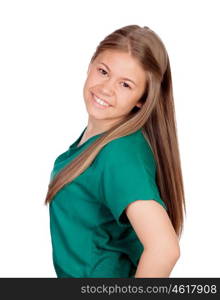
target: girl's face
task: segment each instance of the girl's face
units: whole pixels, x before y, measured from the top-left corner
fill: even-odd
[[[129,113],[133,108],[135,106],[141,107],[142,104],[138,102],[145,90],[147,76],[145,71],[141,67],[135,59],[131,57],[128,53],[116,50],[105,50],[99,54],[93,62],[89,66],[87,73],[87,78],[84,85],[83,94],[86,107],[90,119],[103,120],[107,120],[118,121]]]

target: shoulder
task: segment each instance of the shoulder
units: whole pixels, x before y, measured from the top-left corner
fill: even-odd
[[[147,164],[151,168],[155,168],[155,164],[156,164],[153,152],[141,129],[139,129],[133,133],[128,135],[117,138],[111,141],[102,148],[100,152],[100,161],[103,163],[108,165],[113,164],[117,164],[121,162],[132,162],[136,163],[138,161]]]

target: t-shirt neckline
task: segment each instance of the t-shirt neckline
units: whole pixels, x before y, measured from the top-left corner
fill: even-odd
[[[77,139],[73,144],[71,144],[69,148],[75,148],[77,150],[82,148],[86,145],[90,143],[91,141],[100,136],[103,134],[104,134],[104,132],[94,135],[89,138],[83,143],[80,145],[77,144],[80,142],[80,141],[84,133],[87,128],[87,126],[86,126],[80,135]]]

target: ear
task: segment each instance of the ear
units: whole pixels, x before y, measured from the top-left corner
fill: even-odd
[[[138,102],[135,106],[139,107],[140,109],[142,107],[143,103],[142,102]]]

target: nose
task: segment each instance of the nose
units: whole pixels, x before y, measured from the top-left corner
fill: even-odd
[[[112,96],[114,92],[113,82],[110,81],[112,80],[106,80],[100,87],[100,93],[106,96]]]

